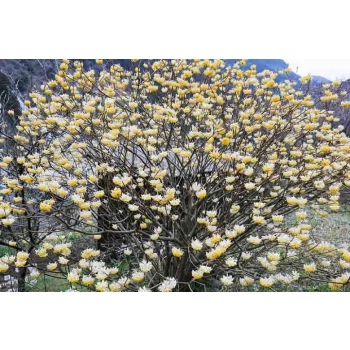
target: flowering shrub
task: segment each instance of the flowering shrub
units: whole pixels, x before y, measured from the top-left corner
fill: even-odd
[[[302,77],[299,84],[288,80],[288,70],[278,73],[268,71],[257,73],[254,66],[244,69],[244,60],[229,68],[220,60],[171,60],[147,61],[133,60],[133,70],[129,72],[116,65],[108,67],[100,59],[101,72],[84,71],[82,63],[64,60],[56,77],[31,94],[12,140],[16,145],[11,155],[4,146],[0,166],[3,172],[0,207],[1,232],[0,244],[17,249],[17,256],[6,255],[0,259],[0,273],[7,273],[12,265],[20,269],[23,283],[29,266],[37,266],[32,273],[34,279],[46,271],[65,276],[70,283],[84,285],[88,291],[148,291],[243,290],[251,286],[283,289],[294,283],[302,288],[311,280],[337,290],[349,282],[350,252],[317,239],[307,218],[311,210],[322,218],[339,209],[339,192],[343,185],[350,185],[349,157],[350,143],[332,112],[319,108],[308,93],[311,77]],[[337,92],[337,84],[326,86],[322,99],[340,100],[343,107],[350,106]],[[69,236],[71,232],[86,237],[87,248],[74,253]],[[286,215],[295,212],[295,221],[286,220]],[[8,137],[3,129],[3,142]]]

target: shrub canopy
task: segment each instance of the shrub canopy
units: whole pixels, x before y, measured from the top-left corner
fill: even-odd
[[[102,60],[96,60],[102,66],[100,71],[84,71],[82,63],[63,60],[55,79],[46,83],[26,101],[13,141],[17,145],[10,149],[3,147],[0,166],[3,174],[0,207],[1,228],[0,244],[17,249],[17,256],[6,255],[0,259],[0,272],[8,273],[13,265],[26,272],[32,266],[32,279],[48,271],[53,275],[65,276],[70,283],[83,285],[88,289],[100,291],[252,290],[258,287],[284,289],[294,285],[302,288],[312,281],[318,284],[328,283],[330,289],[339,289],[349,281],[350,251],[319,240],[309,220],[314,214],[324,218],[330,212],[339,210],[339,192],[342,186],[350,184],[349,175],[350,142],[333,112],[325,109],[321,103],[339,100],[344,108],[350,106],[338,88],[338,83],[324,85],[320,102],[310,96],[310,76],[302,77],[298,83],[288,79],[289,69],[277,73],[269,71],[257,73],[254,66],[246,68],[244,60],[228,68],[222,60],[133,60],[132,71],[125,71],[121,66],[104,64]],[[85,239],[85,249],[74,248],[70,239],[73,233]],[[10,137],[2,128],[3,142]]]

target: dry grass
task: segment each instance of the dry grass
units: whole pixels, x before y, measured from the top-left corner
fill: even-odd
[[[331,213],[327,218],[321,218],[309,210],[308,213],[310,223],[314,228],[313,235],[316,240],[325,241],[336,245],[336,246],[348,249],[350,248],[350,205],[342,205],[340,211],[335,213]]]

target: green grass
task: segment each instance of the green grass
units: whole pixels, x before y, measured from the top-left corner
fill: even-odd
[[[52,275],[45,274],[38,277],[36,284],[31,286],[27,284],[26,290],[29,292],[64,292],[69,289],[73,289],[81,292],[85,292],[90,291],[88,287],[77,285],[79,284],[70,284],[67,280],[62,274]]]
[[[324,218],[320,217],[316,214],[310,208],[306,208],[307,213],[309,222],[312,226],[314,228],[312,232],[313,236],[318,240],[323,241],[321,240],[327,241],[338,246],[346,246],[348,249],[350,245],[350,231],[349,227],[350,221],[350,204],[342,204],[340,210],[337,212],[330,213],[328,217]],[[298,221],[295,217],[295,213],[291,213],[286,219],[286,223],[289,225],[297,225]]]
[[[13,248],[5,246],[0,246],[0,258],[6,255],[16,255],[16,250]]]
[[[61,292],[66,290],[70,288],[71,287],[69,282],[68,282],[66,278],[61,275],[59,276],[42,275],[38,277],[36,284],[32,286],[28,285],[27,286],[27,291],[30,292]]]

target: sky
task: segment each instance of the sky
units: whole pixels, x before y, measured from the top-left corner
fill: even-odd
[[[345,80],[350,78],[350,59],[283,59],[288,63],[292,69],[300,75],[309,74],[313,75],[322,76],[331,80],[337,80],[335,79]]]

